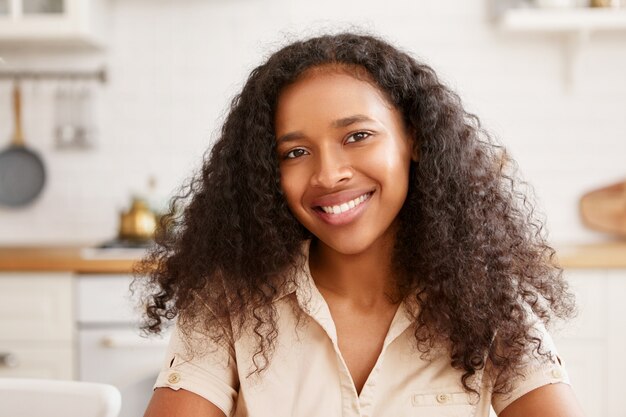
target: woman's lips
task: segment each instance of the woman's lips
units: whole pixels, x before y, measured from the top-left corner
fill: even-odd
[[[346,212],[356,207],[365,201],[369,197],[371,193],[365,193],[355,198],[347,201],[339,202],[333,205],[321,206],[320,207],[325,213],[332,214],[339,214],[343,212]]]
[[[332,206],[316,206],[314,212],[326,223],[336,226],[345,225],[352,222],[363,213],[371,198],[374,192],[368,192],[349,200],[345,200],[341,203],[338,202]]]
[[[352,189],[335,192],[331,194],[327,194],[316,198],[310,202],[311,207],[331,207],[336,205],[340,205],[348,202],[368,193],[371,193],[376,190],[372,188],[361,188],[357,189]]]

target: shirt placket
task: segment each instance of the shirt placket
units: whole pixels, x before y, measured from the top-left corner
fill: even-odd
[[[386,351],[389,345],[399,337],[409,326],[411,322],[408,317],[403,305],[401,304],[393,319],[388,332],[385,338],[381,352],[363,388],[359,397],[360,417],[373,417],[372,414],[374,403],[375,391],[379,378],[380,371]]]
[[[342,417],[371,417],[373,407],[374,391],[382,363],[382,359],[388,346],[409,326],[410,321],[402,303],[393,319],[383,345],[381,352],[373,369],[368,378],[360,396],[357,394],[355,386],[346,363],[339,349],[336,328],[327,303],[315,285],[307,264],[305,262],[303,279],[296,289],[296,297],[300,306],[313,320],[319,324],[331,340],[338,364],[340,384],[342,395]]]
[[[328,336],[333,346],[338,364],[343,406],[342,405],[342,417],[372,417],[373,402],[375,397],[375,391],[386,348],[405,331],[410,324],[404,305],[400,305],[393,319],[386,337],[380,354],[359,396],[356,391],[355,386],[346,363],[339,349],[336,328],[327,304],[317,289],[310,280],[309,293],[306,297],[308,302],[303,302],[305,297],[302,291],[297,295],[301,306],[309,306],[304,309],[311,318],[319,324]]]

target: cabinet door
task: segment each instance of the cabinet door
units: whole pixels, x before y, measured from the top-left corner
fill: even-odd
[[[68,342],[73,339],[72,275],[68,273],[1,273],[0,278],[0,341],[13,341]]]
[[[74,375],[74,336],[73,277],[71,273],[0,273],[0,377],[23,377],[73,379]]]
[[[7,17],[9,16],[11,12],[10,5],[10,1],[8,0],[0,0],[0,17]]]
[[[22,13],[24,16],[35,15],[61,15],[67,12],[67,0],[22,0]]]
[[[74,372],[74,353],[73,344],[69,342],[57,343],[48,342],[44,343],[22,342],[14,342],[0,341],[0,357],[6,357],[11,354],[11,360],[8,364],[0,360],[0,378],[5,377],[21,377],[51,379],[72,379],[75,377]]]
[[[128,324],[140,322],[141,313],[138,309],[132,296],[130,287],[133,277],[128,274],[79,274],[76,281],[76,318],[79,325],[86,324]]]
[[[578,315],[571,321],[552,332],[557,348],[570,377],[573,389],[583,408],[587,417],[606,417],[611,415],[607,413],[607,394],[609,387],[607,379],[607,370],[609,365],[607,355],[608,349],[607,330],[608,300],[609,292],[607,271],[599,269],[578,270],[565,270],[564,275],[576,296]]]
[[[613,417],[626,417],[626,391],[622,380],[626,374],[626,361],[624,357],[626,350],[626,270],[615,269],[608,272],[608,306],[607,325],[608,347],[607,357],[608,367],[608,373],[607,380],[608,385],[607,396],[608,416]]]
[[[0,43],[17,45],[21,48],[30,45],[46,46],[51,44],[72,47],[80,47],[101,48],[104,44],[110,24],[108,20],[110,15],[108,1],[104,0],[0,0]]]

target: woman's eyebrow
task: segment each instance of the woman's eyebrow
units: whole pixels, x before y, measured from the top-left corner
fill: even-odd
[[[331,124],[332,127],[337,128],[342,128],[358,122],[362,122],[366,121],[371,122],[375,122],[377,121],[365,115],[359,114],[354,115],[335,120]],[[276,139],[278,144],[297,140],[302,138],[306,136],[300,131],[295,131],[282,135]]]
[[[332,122],[332,127],[339,128],[346,127],[354,123],[366,121],[375,122],[375,120],[365,115],[358,114],[336,120]]]
[[[295,132],[291,132],[281,136],[277,138],[277,144],[280,145],[280,144],[292,141],[298,140],[306,136],[302,133],[303,132],[297,131]]]

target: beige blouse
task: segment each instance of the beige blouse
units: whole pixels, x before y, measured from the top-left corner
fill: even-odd
[[[297,278],[299,284],[276,298],[278,334],[270,364],[260,375],[248,376],[254,368],[252,360],[256,344],[253,334],[244,332],[229,349],[215,346],[204,355],[188,360],[185,346],[178,330],[173,332],[163,366],[154,386],[188,390],[205,398],[221,409],[227,416],[274,417],[357,417],[402,416],[444,417],[463,416],[488,417],[492,406],[497,414],[516,399],[534,389],[547,384],[569,381],[566,371],[557,357],[554,344],[542,324],[538,323],[535,328],[545,347],[553,352],[554,361],[547,361],[532,354],[527,355],[524,376],[513,381],[514,390],[506,395],[492,395],[490,387],[494,384],[486,372],[480,372],[475,382],[481,397],[463,391],[461,380],[462,372],[451,367],[449,355],[433,353],[431,359],[422,359],[416,350],[411,318],[404,305],[400,306],[388,330],[381,353],[359,396],[338,346],[336,329],[327,304],[315,285],[306,262]],[[303,310],[307,319],[298,323],[294,308]]]

